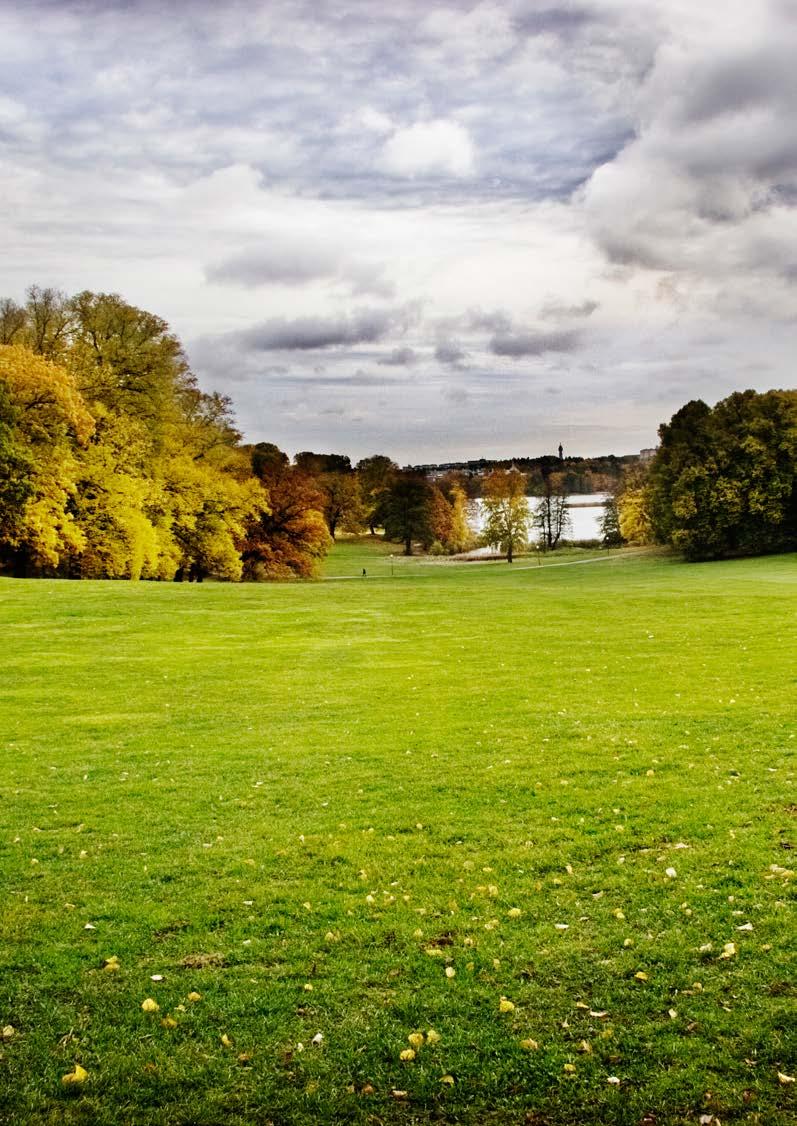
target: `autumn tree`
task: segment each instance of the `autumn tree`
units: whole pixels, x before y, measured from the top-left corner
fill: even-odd
[[[90,403],[99,402],[112,411],[143,419],[154,444],[163,441],[165,428],[180,418],[186,392],[196,388],[179,340],[160,317],[131,305],[116,294],[95,294],[84,290],[72,300],[74,326],[68,362],[77,379],[81,392]]]
[[[432,549],[441,554],[452,550],[453,524],[453,513],[452,506],[437,485],[431,483],[428,505],[428,518],[429,528],[427,537],[422,541],[422,545],[426,551]]]
[[[327,454],[317,453],[310,451],[301,451],[295,455],[294,461],[296,466],[303,472],[311,476],[318,477],[326,473],[350,473],[352,469],[350,458],[346,455],[333,453]]]
[[[250,451],[252,470],[268,494],[268,507],[248,522],[242,553],[244,578],[252,580],[313,577],[331,542],[323,514],[324,497],[313,477],[290,463],[286,455],[272,443],[257,443]]]
[[[640,545],[650,544],[655,541],[651,519],[651,503],[647,468],[643,463],[625,467],[616,498],[619,528],[623,540],[628,543]]]
[[[10,545],[18,539],[21,522],[26,503],[34,491],[34,463],[32,452],[21,439],[18,429],[19,409],[14,405],[8,385],[0,377],[0,555],[3,545]]]
[[[361,532],[366,524],[367,513],[362,501],[358,477],[353,472],[324,472],[316,479],[324,499],[323,512],[330,535],[334,541],[339,528],[349,532]]]
[[[83,545],[83,537],[68,506],[76,491],[77,464],[74,451],[87,443],[94,429],[94,421],[77,389],[74,379],[68,371],[20,345],[0,346],[0,384],[3,388],[5,429],[4,444],[17,474],[16,484],[9,485],[24,501],[10,519],[7,512],[3,528],[2,553],[17,573],[25,573],[31,567],[57,568],[64,554]]]
[[[398,470],[398,466],[386,455],[373,455],[359,461],[356,467],[362,501],[365,511],[365,521],[372,535],[376,534],[376,528],[382,523],[379,508],[379,499],[388,486],[391,479]]]
[[[526,494],[526,476],[513,468],[511,469],[494,469],[483,480],[483,506],[485,517],[483,539],[487,544],[499,546],[506,554],[508,563],[512,563],[516,551],[525,545],[528,536],[529,510]]]
[[[12,299],[4,298],[0,300],[0,344],[4,345],[24,342],[24,334],[27,323],[27,317],[26,310]]]
[[[28,288],[26,295],[24,341],[34,352],[52,359],[62,358],[70,342],[71,331],[74,324],[74,311],[72,303],[66,295],[52,287],[43,288],[33,285]]]
[[[450,509],[448,538],[444,542],[450,551],[456,553],[464,552],[473,547],[476,541],[469,522],[468,513],[469,502],[465,487],[464,479],[458,474],[453,474],[442,480],[439,486],[441,492],[448,502]]]

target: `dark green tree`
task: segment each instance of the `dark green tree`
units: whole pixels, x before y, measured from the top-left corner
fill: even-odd
[[[429,481],[421,475],[410,472],[398,472],[380,498],[379,509],[386,536],[390,540],[403,543],[405,555],[412,555],[414,542],[429,544],[434,541],[433,512],[434,491]]]
[[[688,560],[699,560],[794,549],[797,545],[797,391],[770,391],[762,394],[750,390],[733,394],[711,409],[701,401],[690,402],[659,429],[661,444],[650,468],[647,487],[652,525],[657,539],[681,549]]]
[[[624,542],[620,527],[620,521],[618,504],[616,498],[612,496],[605,502],[603,514],[600,523],[600,530],[602,542],[608,547],[619,546]]]

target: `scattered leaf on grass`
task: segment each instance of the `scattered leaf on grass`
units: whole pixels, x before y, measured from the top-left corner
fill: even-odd
[[[502,1013],[510,1013],[514,1011],[515,1007],[514,1003],[505,997],[501,997],[499,1003],[499,1011]]]
[[[61,1081],[63,1085],[69,1087],[82,1085],[88,1078],[89,1073],[79,1064],[76,1063],[72,1072],[63,1075]]]
[[[789,1075],[782,1072],[778,1072],[778,1080],[780,1084],[785,1085],[793,1084],[797,1081],[794,1077]]]
[[[454,1085],[455,1081],[452,1075],[446,1074],[441,1077],[440,1082],[445,1085],[452,1086]]]
[[[153,998],[146,998],[141,1005],[141,1009],[146,1013],[154,1013],[159,1011],[160,1007],[158,1003]]]
[[[401,1061],[405,1062],[409,1062],[413,1061],[416,1057],[416,1053],[414,1049],[409,1048],[401,1051],[399,1057]]]
[[[188,994],[187,999],[192,1002],[197,1002],[202,999],[202,995],[195,991],[193,991]]]

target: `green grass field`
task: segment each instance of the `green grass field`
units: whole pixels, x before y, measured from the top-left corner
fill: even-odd
[[[797,844],[794,763],[797,699],[797,556],[688,566],[667,558],[621,556],[570,566],[393,563],[383,545],[354,542],[336,548],[323,583],[249,586],[0,581],[2,664],[0,799],[0,1122],[158,1126],[330,1123],[654,1124],[743,1121],[782,1126],[795,1120],[795,926],[790,911]],[[61,1083],[77,1064],[88,1073],[83,1083]]]

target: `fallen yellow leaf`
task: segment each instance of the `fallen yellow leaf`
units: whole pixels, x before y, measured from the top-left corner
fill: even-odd
[[[82,1085],[87,1079],[89,1073],[79,1064],[75,1064],[73,1071],[62,1076],[62,1084],[67,1086]]]
[[[158,1003],[153,998],[147,998],[142,1002],[141,1007],[142,1011],[149,1013],[154,1013],[159,1011],[160,1007]]]
[[[515,1010],[515,1006],[513,1002],[502,996],[499,1002],[499,1011],[502,1013],[510,1013]]]
[[[400,1060],[405,1062],[409,1062],[413,1061],[416,1057],[416,1053],[414,1049],[410,1048],[401,1051],[399,1056]]]

